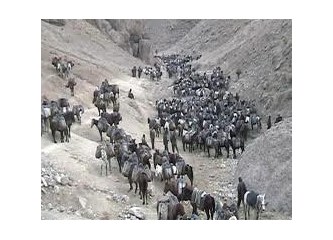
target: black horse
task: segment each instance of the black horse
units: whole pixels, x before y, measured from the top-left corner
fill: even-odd
[[[84,112],[84,107],[81,105],[73,105],[72,110],[74,114],[74,116],[76,116],[78,120],[78,121],[81,125],[81,116]]]
[[[92,118],[91,124],[91,128],[95,125],[97,128],[99,132],[101,141],[103,140],[102,136],[102,132],[107,132],[107,131],[109,127],[109,125],[106,119],[101,117],[99,120],[93,119]]]
[[[74,96],[74,88],[77,83],[76,82],[74,78],[70,78],[68,81],[67,85],[64,87],[69,88],[70,88],[71,94],[71,96]]]
[[[58,131],[60,132],[61,136],[61,142],[64,142],[64,135],[65,133],[66,141],[67,142],[69,142],[68,135],[68,129],[65,118],[62,114],[58,113],[57,114],[51,117],[50,120],[50,127],[52,134],[54,142],[54,143],[58,143],[57,142],[55,139],[55,132]]]
[[[178,189],[177,182],[173,180],[172,181],[166,182],[164,188],[164,193],[167,193],[169,191],[175,195],[179,201],[190,201],[193,211],[192,209],[192,214],[194,214],[199,215],[197,210],[199,209],[203,211],[205,211],[207,219],[207,220],[212,219],[213,221],[213,217],[215,210],[215,201],[214,197],[209,194],[205,194],[204,192],[192,187],[187,184],[185,186],[182,190],[182,193],[178,194]]]
[[[244,139],[243,138],[239,138],[233,137],[230,141],[229,139],[229,143],[233,151],[233,158],[236,159],[236,151],[237,149],[241,149],[241,153],[243,153],[245,149]]]
[[[104,117],[110,125],[111,127],[114,123],[114,125],[118,125],[121,120],[122,122],[122,117],[120,113],[118,112],[106,113],[108,112],[103,112],[102,114],[101,112],[101,117]]]
[[[139,185],[139,189],[140,199],[144,200],[143,201],[143,206],[144,204],[148,205],[148,183],[150,180],[150,179],[146,173],[147,172],[143,172],[139,173],[137,181]],[[136,184],[136,188],[135,193],[137,192],[137,182]]]
[[[72,111],[68,111],[64,113],[63,113],[68,129],[68,135],[70,139],[71,137],[71,126],[75,121],[75,116],[73,112]]]

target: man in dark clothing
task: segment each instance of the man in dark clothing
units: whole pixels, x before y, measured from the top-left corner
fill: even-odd
[[[132,69],[132,77],[136,77],[136,67],[135,65]]]
[[[166,151],[168,151],[168,147],[169,137],[168,136],[169,134],[167,129],[165,129],[165,131],[163,135],[163,143]]]
[[[128,97],[132,99],[134,99],[134,96],[132,92],[132,90],[131,88],[128,94]]]
[[[238,197],[237,208],[239,209],[241,203],[242,201],[244,205],[244,196],[247,191],[247,189],[245,183],[243,182],[241,177],[238,178],[239,182],[237,187]]]
[[[269,115],[267,123],[267,129],[270,129],[271,127],[271,116]]]
[[[279,113],[275,121],[275,123],[277,123],[282,121],[282,115],[281,117]]]
[[[145,138],[145,134],[143,134],[141,142],[141,144],[147,146],[150,150],[150,148]]]
[[[141,74],[143,70],[139,65],[138,72],[138,76],[140,79],[141,75]]]

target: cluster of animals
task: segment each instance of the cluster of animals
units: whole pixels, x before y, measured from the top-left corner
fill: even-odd
[[[60,57],[58,57],[56,56],[52,58],[52,64],[56,69],[60,77],[65,78],[63,77],[68,78],[69,76],[69,74],[74,66],[75,65],[73,61],[71,60],[63,59]]]
[[[67,85],[64,87],[69,88],[70,88],[71,94],[71,96],[74,96],[74,88],[77,83],[76,82],[74,77],[73,76],[69,77],[70,74],[72,69],[74,66],[75,65],[73,61],[71,60],[64,59],[64,60],[60,57],[55,56],[55,57],[52,58],[52,64],[55,68],[59,76],[63,78],[68,79]]]
[[[150,133],[151,143],[154,149],[154,142],[155,136],[159,137],[163,130],[163,141],[165,148],[164,152],[168,152],[168,144],[170,139],[173,154],[178,155],[177,137],[181,137],[184,152],[188,146],[190,152],[196,148],[207,152],[209,157],[211,148],[215,149],[215,157],[222,155],[222,148],[226,148],[225,149],[229,158],[229,148],[233,149],[233,157],[236,158],[236,149],[244,151],[249,129],[260,131],[262,129],[261,118],[258,114],[254,101],[241,100],[238,94],[233,95],[228,89],[229,83],[231,79],[230,76],[225,76],[219,67],[214,68],[209,77],[206,72],[197,74],[190,64],[193,59],[191,56],[182,56],[174,54],[175,55],[163,56],[163,62],[170,78],[175,77],[173,88],[175,97],[168,99],[161,99],[156,101],[157,117],[148,118]],[[180,214],[182,209],[172,196],[176,196],[179,202],[182,200],[190,200],[193,208],[193,214],[197,214],[197,207],[206,212],[207,219],[213,219],[213,213],[216,212],[216,219],[230,219],[234,218],[238,219],[238,213],[239,205],[233,203],[229,206],[225,203],[223,204],[204,192],[197,189],[193,189],[193,183],[191,180],[191,185],[185,184],[178,180],[175,183],[167,182],[164,191],[165,193],[170,192],[168,196],[161,200],[161,204],[166,202],[170,205],[164,208],[169,210],[169,217],[172,218],[170,214],[174,213],[173,208],[178,209]],[[249,212],[250,207],[257,209],[257,218],[259,218],[259,212],[265,209],[264,195],[260,195],[251,191],[248,195],[244,193],[237,198],[244,203],[244,212],[248,213],[244,218],[247,219]],[[162,218],[161,211],[162,207],[158,207],[158,216]],[[154,155],[154,165],[155,163],[155,155],[160,155],[157,149]],[[205,204],[205,201],[210,202]]]
[[[119,86],[116,84],[109,84],[108,80],[106,78],[101,84],[100,86],[97,86],[93,93],[93,99],[92,103],[97,107],[99,116],[101,116],[101,111],[106,114],[106,109],[110,106],[111,102],[113,105],[113,111],[115,112],[119,112],[119,103],[117,100],[117,95],[119,99]]]
[[[177,143],[177,138],[181,138],[183,150],[206,149],[209,157],[211,148],[215,148],[215,158],[222,154],[222,148],[226,148],[228,158],[230,147],[236,159],[236,149],[244,150],[249,126],[261,130],[261,118],[257,113],[255,105],[253,101],[240,100],[238,94],[234,95],[227,91],[231,76],[225,77],[220,68],[214,68],[209,78],[206,73],[198,74],[191,66],[191,61],[200,57],[173,55],[161,57],[169,77],[176,77],[173,88],[175,97],[168,99],[161,99],[156,101],[157,117],[148,118],[148,124],[152,148],[147,143],[144,135],[140,144],[117,125],[123,120],[119,110],[119,87],[115,84],[109,84],[107,79],[93,92],[93,102],[98,110],[99,119],[91,119],[91,128],[95,125],[99,132],[101,142],[96,148],[95,157],[101,160],[101,176],[105,167],[105,175],[111,172],[111,158],[117,159],[120,173],[128,178],[131,192],[134,182],[136,194],[139,187],[139,194],[143,204],[148,204],[148,183],[156,179],[165,182],[163,191],[165,195],[157,200],[157,219],[197,219],[198,209],[205,212],[207,219],[219,219],[239,219],[238,212],[240,202],[244,203],[245,220],[249,217],[250,206],[257,210],[257,220],[261,211],[265,209],[265,196],[246,189],[245,184],[238,188],[238,205],[233,203],[229,206],[216,199],[210,194],[193,186],[194,174],[193,169],[179,154]],[[61,135],[61,141],[69,141],[71,125],[75,122],[75,115],[80,124],[84,109],[82,105],[76,105],[71,108],[67,99],[61,98],[57,101],[51,101],[43,100],[42,105],[42,133],[48,131],[49,124],[55,144],[55,132],[59,131]],[[153,80],[162,76],[161,66],[154,64],[155,70],[151,67],[140,68],[133,67],[131,76],[136,77],[136,70],[140,79],[142,71]],[[51,62],[62,76],[66,76],[74,65],[73,63],[63,63],[60,58],[54,57]],[[155,149],[155,137],[159,137],[163,128],[163,136],[164,150]],[[192,208],[192,217],[188,218],[185,213],[182,201],[190,201]],[[152,158],[155,171],[153,175],[150,162]],[[107,110],[112,102],[113,110],[110,114]],[[102,133],[109,137],[109,141],[103,140]],[[168,143],[170,139],[172,152],[169,152]],[[186,181],[185,176],[187,176],[190,182]],[[154,149],[154,154],[150,153]]]
[[[71,108],[67,98],[61,98],[56,101],[52,100],[50,101],[46,99],[42,100],[41,109],[41,135],[46,132],[49,132],[49,128],[51,131],[54,143],[57,143],[55,136],[56,131],[60,131],[60,138],[61,142],[64,142],[64,136],[66,142],[69,142],[70,136],[71,138],[70,131],[71,127],[73,123],[77,120],[81,125],[81,116],[84,112],[84,107],[81,105],[73,105]]]
[[[257,112],[255,101],[249,100],[242,100],[237,92],[235,95],[228,91],[230,76],[225,76],[220,67],[214,68],[209,76],[206,72],[202,73],[197,73],[190,63],[192,58],[188,57],[179,59],[179,55],[171,55],[169,56],[164,56],[163,61],[170,76],[176,76],[173,86],[175,96],[168,99],[160,99],[156,101],[157,117],[153,117],[148,120],[150,124],[150,129],[154,129],[158,134],[164,129],[163,141],[166,149],[168,149],[168,143],[170,140],[172,149],[178,150],[176,136],[180,137],[183,145],[183,151],[188,146],[190,152],[196,148],[205,151],[210,155],[210,149],[215,149],[215,157],[222,155],[222,149],[225,148],[228,158],[231,147],[235,159],[238,148],[242,153],[245,149],[245,144],[250,129],[260,131],[262,128],[261,117]],[[282,120],[280,114],[275,123]]]

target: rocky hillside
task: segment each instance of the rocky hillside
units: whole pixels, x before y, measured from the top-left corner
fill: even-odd
[[[269,212],[264,215],[263,219],[290,219],[292,215],[291,193],[292,187],[291,167],[292,163],[292,104],[291,57],[292,51],[291,20],[88,20],[60,20],[41,20],[41,94],[51,99],[68,98],[71,105],[79,103],[84,105],[86,110],[82,118],[82,125],[74,125],[70,144],[53,144],[50,133],[42,136],[42,166],[41,175],[46,183],[42,183],[45,192],[42,196],[42,214],[45,219],[69,219],[68,213],[74,218],[95,219],[118,219],[126,209],[138,203],[138,197],[127,193],[128,187],[127,180],[118,172],[114,161],[112,176],[100,177],[99,164],[93,156],[99,137],[97,130],[90,127],[91,118],[97,118],[97,111],[91,102],[94,88],[106,78],[112,83],[120,84],[120,112],[124,116],[120,126],[133,136],[140,139],[143,133],[149,134],[146,122],[147,117],[157,113],[154,107],[155,100],[161,97],[171,96],[172,92],[168,87],[172,81],[162,76],[162,82],[154,83],[144,78],[138,79],[130,77],[130,69],[134,66],[144,66],[153,61],[153,52],[157,49],[159,54],[166,53],[202,54],[202,58],[194,64],[198,70],[207,70],[219,65],[232,78],[231,91],[240,93],[241,98],[255,99],[263,118],[263,128],[260,133],[252,134],[244,153],[239,159],[210,159],[203,153],[195,153],[181,152],[185,159],[195,166],[196,186],[217,195],[227,196],[232,200],[236,197],[237,177],[242,176],[249,189],[266,192],[270,203]],[[58,77],[51,63],[52,56],[65,56],[75,62],[73,73],[77,83],[75,96],[71,97],[64,80]],[[156,219],[154,204],[162,186],[159,184],[150,205],[143,209],[147,215],[147,219]],[[267,114],[271,114],[273,122],[278,112],[285,120],[267,131],[265,122]],[[134,90],[135,100],[127,99],[127,93],[130,88]],[[242,72],[238,80],[235,73],[238,69]],[[116,200],[127,195],[125,202]],[[163,146],[160,138],[158,145]]]
[[[249,190],[255,190],[261,193],[266,193],[266,195],[269,200],[269,207],[274,210],[292,216],[292,156],[292,123],[290,118],[279,123],[263,133],[247,146],[245,151],[238,163],[235,175],[235,183],[238,182],[238,176],[242,176]]]

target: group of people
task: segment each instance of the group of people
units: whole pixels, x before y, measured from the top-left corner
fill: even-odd
[[[141,76],[143,69],[139,66],[137,69],[136,66],[134,66],[131,71],[132,71],[132,77],[136,77],[137,73],[138,74],[138,78],[141,78]]]
[[[270,129],[272,125],[271,120],[271,115],[269,115],[267,122],[267,129]],[[276,123],[274,124],[278,123],[282,121],[282,117],[279,113],[274,123]]]

